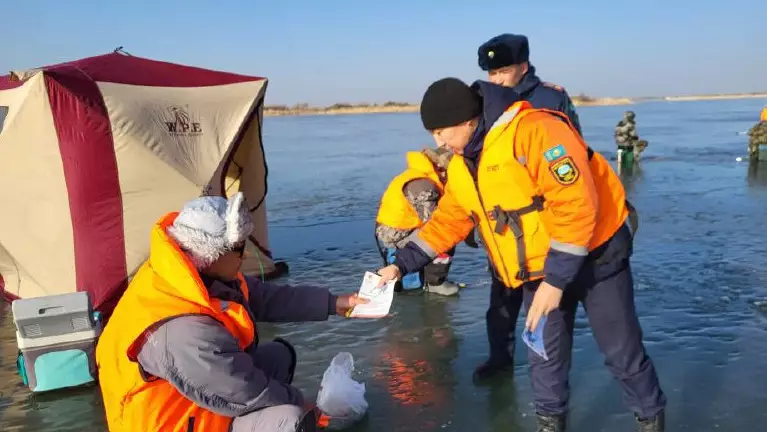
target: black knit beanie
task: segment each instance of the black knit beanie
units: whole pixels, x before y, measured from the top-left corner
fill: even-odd
[[[432,130],[448,127],[455,126],[479,116],[482,111],[482,101],[479,95],[460,79],[448,77],[437,81],[429,86],[424,95],[420,107],[420,114],[425,129]]]

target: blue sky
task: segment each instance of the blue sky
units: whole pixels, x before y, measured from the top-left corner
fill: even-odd
[[[448,75],[470,81],[484,76],[476,64],[476,48],[485,40],[504,31],[528,35],[531,45],[531,60],[542,78],[565,86],[570,93],[600,96],[643,96],[767,90],[767,33],[762,24],[767,16],[767,3],[762,0],[697,1],[683,0],[647,0],[626,2],[599,0],[526,2],[486,0],[408,0],[371,1],[263,0],[211,2],[195,1],[23,1],[12,1],[2,7],[4,37],[0,45],[0,72],[27,68],[109,52],[120,45],[133,55],[241,73],[266,76],[270,79],[266,102],[270,104],[357,102],[418,101],[430,82]]]

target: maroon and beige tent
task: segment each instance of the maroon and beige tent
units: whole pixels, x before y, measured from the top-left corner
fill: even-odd
[[[132,275],[148,256],[150,228],[166,212],[179,210],[185,202],[203,194],[224,195],[243,190],[257,225],[249,244],[250,255],[243,268],[247,273],[265,276],[273,275],[277,269],[269,251],[265,203],[267,167],[262,142],[263,102],[268,79],[160,62],[117,52],[27,71],[19,71],[0,78],[0,276],[7,298],[25,298],[87,290],[95,307],[108,314]]]

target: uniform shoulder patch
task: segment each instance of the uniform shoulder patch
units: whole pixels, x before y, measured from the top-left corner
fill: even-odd
[[[561,157],[565,156],[566,152],[564,146],[559,144],[544,152],[544,156],[547,161],[551,162]]]
[[[542,84],[543,86],[551,88],[561,92],[563,92],[566,90],[561,86],[553,83],[547,82],[542,82]]]
[[[550,164],[549,169],[557,182],[563,185],[570,185],[576,182],[579,177],[579,171],[574,161],[569,155]]]

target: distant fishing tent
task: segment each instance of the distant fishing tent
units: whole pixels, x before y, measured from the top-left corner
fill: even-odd
[[[0,286],[4,281],[6,298],[25,298],[88,290],[96,308],[109,313],[132,275],[148,256],[150,228],[166,212],[179,210],[185,202],[202,194],[223,195],[242,189],[251,207],[256,227],[248,246],[251,253],[245,264],[245,272],[267,277],[284,268],[273,261],[269,249],[265,204],[267,169],[262,141],[262,115],[267,79],[214,71],[146,59],[115,52],[0,77]]]

